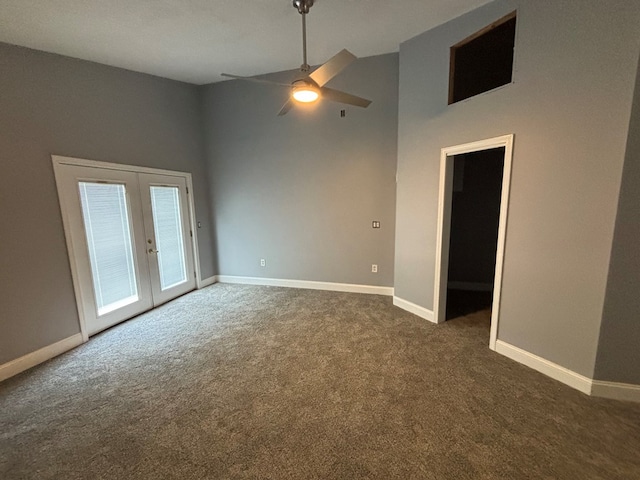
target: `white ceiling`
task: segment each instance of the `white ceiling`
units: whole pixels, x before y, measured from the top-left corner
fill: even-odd
[[[289,0],[0,0],[0,41],[192,83],[203,84],[222,80],[221,72],[248,76],[297,68],[302,63],[301,42],[301,18]],[[488,0],[317,0],[307,18],[309,63],[321,64],[344,47],[360,57],[397,51],[401,42],[490,1]]]

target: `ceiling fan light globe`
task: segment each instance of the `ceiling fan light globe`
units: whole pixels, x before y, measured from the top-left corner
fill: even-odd
[[[292,95],[293,99],[299,102],[304,103],[311,103],[316,101],[320,97],[318,90],[313,88],[307,87],[299,87],[294,89]]]

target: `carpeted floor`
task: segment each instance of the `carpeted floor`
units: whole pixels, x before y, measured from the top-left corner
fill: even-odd
[[[75,350],[0,384],[0,477],[4,479],[360,479],[640,479],[640,405],[588,397],[489,350],[487,312],[476,313],[435,326],[395,307],[389,297],[292,289],[219,284],[188,295],[107,331]]]

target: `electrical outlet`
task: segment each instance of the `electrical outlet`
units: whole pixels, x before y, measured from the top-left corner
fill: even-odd
[[[377,229],[381,228],[380,225],[380,221],[372,221],[372,228]]]
[[[372,273],[378,273],[378,265],[376,264],[372,264],[372,268],[371,269]]]
[[[262,267],[266,267],[266,261],[265,259],[261,259],[260,262],[260,266]]]

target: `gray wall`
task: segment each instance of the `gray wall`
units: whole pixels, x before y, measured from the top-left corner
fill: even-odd
[[[595,374],[595,379],[635,384],[640,384],[640,186],[640,65],[637,76],[622,180],[604,308]]]
[[[567,1],[545,0],[532,1],[498,0],[403,43],[400,49],[400,79],[395,274],[395,295],[430,309],[433,305],[437,209],[440,148],[510,133],[516,134],[509,218],[507,231],[499,339],[519,347],[586,376],[593,376],[621,175],[640,44],[640,2],[611,2],[576,0]],[[516,8],[518,13],[514,83],[448,107],[449,47]]]
[[[217,237],[219,274],[228,275],[337,282],[386,286],[393,286],[393,268],[397,134],[398,54],[359,59],[331,82],[329,86],[371,99],[373,103],[366,110],[323,101],[308,110],[293,109],[284,117],[275,116],[287,97],[287,89],[236,81],[228,81],[204,87],[205,128]],[[296,72],[283,72],[271,78],[289,81]],[[371,229],[373,219],[381,222],[381,229]],[[379,274],[371,273],[371,264],[379,264]],[[260,258],[266,259],[267,267],[260,268]],[[346,108],[346,118],[339,117],[341,108]]]
[[[193,176],[197,215],[204,225],[198,232],[202,272],[204,277],[214,274],[212,238],[209,231],[210,215],[207,176],[203,158],[203,144],[200,126],[201,114],[198,87],[92,63],[7,45],[0,43],[0,226],[0,364],[14,359],[79,332],[78,318],[50,154],[54,154],[191,172]]]

